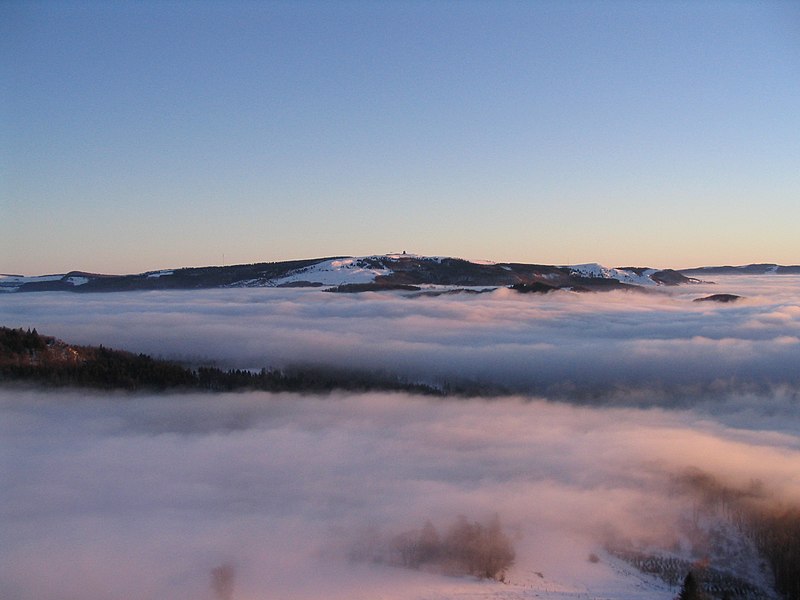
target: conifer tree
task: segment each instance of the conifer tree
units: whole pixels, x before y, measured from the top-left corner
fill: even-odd
[[[678,596],[678,600],[705,600],[706,596],[703,593],[695,576],[692,571],[689,571],[685,578],[680,592]]]

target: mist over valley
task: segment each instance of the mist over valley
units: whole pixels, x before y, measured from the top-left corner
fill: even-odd
[[[800,419],[797,408],[800,379],[800,278],[772,275],[715,277],[715,282],[657,288],[645,294],[625,290],[586,294],[566,290],[526,295],[503,287],[487,293],[426,296],[401,291],[327,295],[306,287],[122,292],[114,294],[7,294],[0,298],[0,322],[12,328],[33,328],[73,343],[122,349],[186,365],[251,370],[314,366],[345,373],[387,374],[442,390],[460,386],[478,396],[421,397],[406,393],[329,391],[322,395],[245,391],[231,394],[134,392],[36,388],[8,382],[0,388],[3,468],[1,594],[12,599],[111,598],[462,598],[675,597],[687,572],[703,564],[706,585],[745,597],[774,597],[776,581],[766,555],[769,527],[800,502]],[[480,579],[450,557],[458,519],[482,532],[497,517],[514,559],[491,579]],[[441,541],[437,557],[410,553],[427,522]],[[692,302],[721,291],[741,297],[734,303]]]

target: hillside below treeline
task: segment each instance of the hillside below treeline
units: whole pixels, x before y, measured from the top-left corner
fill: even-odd
[[[274,370],[265,369],[255,372],[244,370],[224,370],[214,367],[202,366],[194,369],[170,361],[155,359],[147,355],[115,350],[101,346],[75,346],[53,337],[40,335],[36,330],[13,329],[0,326],[0,383],[27,382],[50,387],[74,386],[110,390],[173,390],[177,391],[206,390],[214,392],[248,390],[319,393],[336,390],[359,391],[400,391],[431,395],[445,395],[445,391],[427,385],[407,382],[397,377],[379,373],[353,372],[311,367]]]
[[[423,293],[457,289],[511,287],[523,292],[568,289],[579,291],[596,291],[689,283],[699,281],[674,270],[661,270],[643,267],[607,268],[597,264],[558,266],[516,263],[473,262],[457,258],[417,256],[403,253],[362,257],[339,257],[215,267],[197,267],[155,271],[126,275],[104,275],[75,271],[64,274],[32,277],[13,275],[0,276],[0,292],[70,291],[75,292],[105,292],[143,290],[195,289],[245,287],[310,287],[335,292],[352,292],[398,290]]]

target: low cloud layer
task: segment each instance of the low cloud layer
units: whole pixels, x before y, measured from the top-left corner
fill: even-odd
[[[333,395],[322,398],[256,393],[211,395],[122,396],[0,390],[0,449],[3,485],[0,495],[0,596],[17,600],[110,599],[318,598],[445,597],[458,585],[475,594],[489,584],[379,566],[347,563],[348,550],[368,530],[395,533],[420,526],[427,518],[441,527],[460,514],[483,520],[497,512],[517,549],[517,563],[510,571],[504,597],[525,597],[526,584],[542,572],[548,582],[579,582],[598,593],[609,576],[607,564],[586,561],[608,537],[668,548],[681,543],[680,522],[692,516],[693,503],[670,487],[676,475],[690,468],[710,473],[730,486],[747,486],[756,478],[770,494],[792,502],[800,501],[800,421],[790,418],[795,435],[760,428],[736,429],[699,416],[693,411],[592,408],[518,398],[483,401],[421,399],[392,394]]]
[[[74,343],[98,344],[190,362],[244,368],[308,363],[393,372],[424,381],[472,380],[520,392],[491,400],[423,399],[396,394],[299,396],[259,393],[156,396],[0,389],[0,595],[13,600],[349,598],[479,597],[489,584],[345,560],[350,548],[367,533],[378,530],[390,535],[418,527],[427,520],[444,527],[460,514],[482,521],[497,513],[515,544],[517,559],[502,593],[520,599],[547,588],[633,599],[639,591],[604,588],[616,576],[601,548],[609,538],[670,548],[686,546],[682,524],[694,514],[695,501],[674,486],[681,473],[701,471],[729,486],[745,488],[755,481],[771,497],[787,503],[800,502],[800,420],[797,409],[800,380],[800,277],[735,277],[704,285],[638,293],[519,295],[506,290],[475,296],[410,297],[394,294],[337,295],[311,290],[226,290],[95,295],[25,294],[0,296],[0,325],[36,328]],[[692,303],[695,297],[720,292],[746,296],[735,304]],[[656,590],[655,597],[672,598],[676,590]]]
[[[224,367],[257,369],[307,363],[343,368],[383,370],[434,384],[463,381],[485,383],[514,392],[547,394],[595,402],[597,395],[643,403],[666,396],[670,402],[691,403],[714,392],[798,393],[800,374],[800,278],[792,276],[719,277],[716,284],[662,288],[654,293],[629,293],[520,295],[505,289],[477,296],[410,297],[399,294],[327,294],[316,290],[254,289],[121,293],[104,295],[52,294],[6,295],[0,299],[0,324],[34,328],[76,343],[101,344],[194,363],[213,362]],[[693,298],[716,292],[737,293],[746,298],[736,304],[692,303]]]

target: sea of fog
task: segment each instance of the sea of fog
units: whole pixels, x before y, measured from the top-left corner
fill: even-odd
[[[96,294],[52,293],[6,294],[0,298],[0,324],[13,327],[36,327],[40,333],[56,336],[76,344],[98,344],[196,364],[215,364],[224,368],[257,369],[309,363],[340,368],[397,373],[409,379],[434,384],[484,382],[511,392],[554,395],[577,401],[609,400],[612,396],[629,403],[695,403],[715,392],[796,392],[800,376],[800,276],[717,277],[714,284],[660,288],[651,293],[619,292],[581,294],[566,292],[532,295],[501,289],[489,294],[422,297],[397,293],[332,294],[315,289],[237,289]],[[709,293],[735,293],[745,298],[735,304],[695,303],[691,300]]]
[[[677,590],[627,576],[603,549],[608,540],[627,540],[641,548],[681,548],[686,521],[696,515],[696,500],[674,486],[683,473],[701,471],[736,489],[758,484],[761,492],[779,502],[800,502],[800,277],[715,277],[716,284],[634,293],[520,295],[505,290],[479,295],[412,297],[400,294],[329,294],[314,290],[252,289],[86,295],[65,293],[0,295],[0,325],[31,328],[79,344],[97,344],[191,362],[245,368],[306,363],[398,373],[408,378],[432,383],[459,379],[505,386],[510,394],[486,399],[426,398],[384,393],[308,396],[263,393],[155,395],[0,387],[0,599],[19,600],[386,598],[672,598]],[[352,547],[432,523],[443,530],[458,514],[480,521],[498,514],[518,553],[505,584],[348,560]],[[697,296],[725,292],[745,296],[736,304],[693,303]]]

